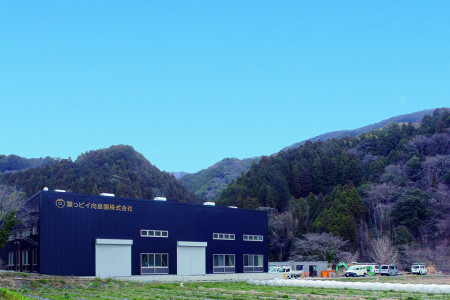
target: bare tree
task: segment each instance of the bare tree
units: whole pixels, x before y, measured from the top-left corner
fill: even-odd
[[[435,187],[439,183],[440,179],[450,168],[450,155],[437,155],[435,156],[426,158],[422,165],[423,175],[423,180],[427,187]]]
[[[364,198],[364,202],[367,208],[368,208],[368,212],[371,222],[374,226],[379,236],[381,236],[385,233],[391,231],[391,217],[390,215],[394,206],[395,201],[401,194],[401,189],[397,186],[391,183],[383,183],[381,184],[374,184],[367,190],[367,194]],[[385,168],[391,167],[396,170],[398,169],[392,165]]]
[[[283,261],[286,255],[289,255],[289,251],[291,247],[295,234],[296,229],[298,225],[298,220],[291,212],[287,211],[283,213],[273,213],[269,214],[269,226],[271,230],[270,249],[273,257],[279,261]]]
[[[375,263],[384,264],[392,264],[397,265],[400,261],[400,257],[399,253],[391,241],[387,236],[383,236],[372,241],[372,246],[370,252],[369,250],[369,255]]]
[[[437,270],[447,273],[450,271],[450,252],[449,246],[445,240],[442,244],[432,249],[428,247],[421,248],[416,245],[410,245],[406,246],[403,257],[403,263],[406,268],[410,267],[412,263],[424,263],[435,266]]]
[[[25,199],[25,194],[17,189],[17,188],[5,185],[0,185],[0,247],[3,247],[9,235],[12,228],[22,222],[25,224],[29,219],[30,215],[30,211],[24,209]]]
[[[347,251],[343,251],[339,253],[338,261],[349,262],[356,262],[360,260],[361,256],[359,251],[353,252]]]
[[[406,145],[406,148],[411,151],[415,152],[423,156],[425,155],[427,151],[427,147],[429,143],[429,139],[424,135],[418,135],[410,140]]]
[[[340,257],[340,253],[342,248],[348,244],[348,242],[337,236],[335,236],[330,233],[323,233],[319,234],[315,233],[309,233],[304,235],[304,238],[300,239],[296,239],[293,244],[293,249],[291,252],[290,260],[325,260],[331,262],[335,261],[337,257]]]

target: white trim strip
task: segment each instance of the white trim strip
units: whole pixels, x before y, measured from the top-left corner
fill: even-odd
[[[133,245],[133,240],[117,239],[96,239],[96,243],[97,245],[101,244],[118,245]]]
[[[196,242],[182,241],[178,241],[177,244],[177,246],[181,246],[196,247],[207,247],[207,242]]]

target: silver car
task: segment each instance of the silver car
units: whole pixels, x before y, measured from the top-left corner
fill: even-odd
[[[398,269],[393,265],[381,265],[380,270],[380,275],[395,276],[399,275],[398,274]]]

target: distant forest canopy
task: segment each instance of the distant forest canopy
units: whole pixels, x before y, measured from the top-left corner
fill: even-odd
[[[359,136],[305,143],[296,149],[292,149],[267,157],[262,157],[259,163],[253,164],[248,172],[231,183],[218,199],[219,205],[236,205],[243,208],[267,207],[271,214],[270,229],[271,259],[288,260],[293,240],[309,232],[329,232],[348,240],[354,251],[359,250],[364,259],[371,239],[388,234],[397,245],[421,241],[423,245],[435,245],[450,240],[450,201],[449,197],[450,171],[450,115],[448,109],[437,109],[430,115],[425,116],[419,126],[392,123],[384,127]]]
[[[185,174],[183,177],[179,178],[180,182],[189,190],[193,192],[198,196],[207,200],[215,199],[219,197],[222,192],[227,186],[231,182],[243,173],[248,171],[252,163],[260,161],[258,157],[251,158],[240,160],[236,158],[226,158],[210,167],[204,170],[202,170],[193,174]]]
[[[17,186],[22,189],[28,197],[46,187],[50,189],[63,189],[85,194],[114,193],[116,196],[134,198],[152,199],[157,196],[166,196],[168,201],[194,203],[201,203],[200,199],[188,190],[170,174],[162,171],[154,166],[131,146],[120,145],[104,149],[87,152],[79,156],[75,162],[70,159],[65,159],[50,165],[18,172],[5,173],[0,178],[0,183]]]
[[[353,137],[365,133],[367,133],[373,130],[381,128],[390,123],[420,123],[425,115],[431,115],[435,110],[431,109],[421,111],[403,115],[396,116],[376,123],[352,130],[343,130],[325,133],[315,137],[308,140],[314,142],[319,140],[324,141],[334,138]],[[301,141],[303,142],[296,143],[283,149],[286,150],[296,148],[301,145],[307,141]]]
[[[256,157],[241,160],[234,158],[227,158],[206,169],[195,173],[189,174],[182,172],[173,173],[175,177],[181,181],[186,188],[200,197],[208,201],[215,201],[226,188],[231,181],[238,178],[242,173],[246,173],[250,168],[252,162],[258,162],[261,157]],[[311,143],[319,140],[324,141],[334,138],[353,137],[363,133],[367,133],[375,129],[379,129],[390,123],[411,123],[415,126],[418,126],[424,116],[433,113],[433,109],[430,109],[403,115],[397,116],[366,126],[352,130],[343,130],[325,133],[321,135],[308,139]],[[303,141],[281,149],[282,151],[297,148],[307,141]]]
[[[15,155],[0,155],[0,174],[5,172],[12,171],[23,170],[47,165],[51,165],[57,162],[60,159],[55,159],[50,157],[40,158],[33,158],[29,159]]]

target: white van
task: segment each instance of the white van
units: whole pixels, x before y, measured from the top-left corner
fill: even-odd
[[[397,276],[398,274],[398,269],[393,265],[381,265],[380,270],[380,275],[385,276],[383,275],[392,276]]]
[[[411,272],[414,274],[422,275],[426,275],[427,273],[427,269],[425,265],[423,264],[413,264],[411,267]]]
[[[376,274],[380,274],[380,265],[375,265],[373,269],[373,272]]]
[[[364,276],[364,278],[367,274],[367,269],[365,266],[359,265],[354,265],[356,266],[352,266],[345,272],[345,276],[348,277],[353,277]]]

